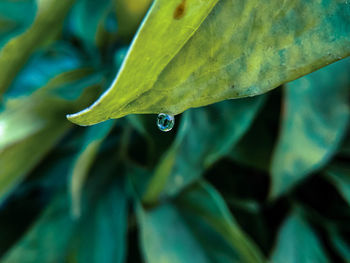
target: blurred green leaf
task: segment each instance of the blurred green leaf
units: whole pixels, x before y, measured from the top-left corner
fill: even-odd
[[[280,92],[277,90],[269,93],[267,100],[263,107],[260,111],[249,129],[235,146],[230,153],[229,156],[234,161],[247,167],[251,167],[261,171],[268,172],[277,135],[278,126],[280,119]]]
[[[306,1],[208,0],[155,0],[137,35],[134,34],[152,0],[0,0],[0,95],[0,167],[0,262],[65,262],[70,263],[109,262],[209,262],[266,262],[265,256],[272,262],[336,262],[349,261],[349,140],[349,59],[289,84],[287,82],[350,55],[350,0]],[[266,96],[222,102],[205,108],[192,109],[176,117],[177,124],[171,133],[159,132],[154,113],[176,114],[184,110],[232,98],[256,95],[267,91],[281,84],[287,89],[277,89]],[[119,68],[121,69],[110,90],[84,115],[76,115],[80,124],[92,124],[105,119],[129,115],[115,124],[111,121],[89,128],[73,127],[63,116],[78,111],[93,101],[100,90],[106,88]],[[285,195],[272,201],[267,199],[272,180],[272,196]],[[287,215],[293,205],[301,208]],[[203,181],[204,174],[214,186]],[[301,182],[290,194],[285,192]],[[130,193],[136,198],[129,204]],[[310,174],[316,175],[302,182]],[[134,44],[128,42],[134,35]]]
[[[350,114],[349,94],[350,80],[349,68],[350,64],[350,59],[346,59],[318,71],[288,84],[285,90],[285,95],[284,106],[282,116],[282,126],[279,138],[274,154],[271,167],[272,181],[271,196],[275,197],[287,191],[297,183],[311,173],[323,167],[335,153],[341,141],[345,134]]]
[[[29,95],[33,92],[42,87],[52,78],[63,72],[86,66],[86,62],[82,58],[82,54],[70,44],[62,42],[59,42],[44,49],[34,53],[28,61],[25,66],[16,77],[8,90],[4,95],[5,99]]]
[[[260,97],[222,102],[208,107],[197,109],[193,109],[184,113],[176,139],[157,167],[153,178],[150,182],[148,189],[144,197],[144,202],[156,202],[160,194],[169,195],[174,195],[189,184],[200,177],[203,172],[215,162],[222,157],[229,153],[234,146],[250,126],[256,114],[263,104],[265,100],[265,96],[258,96]]]
[[[51,191],[57,190],[60,194],[50,193],[56,196],[49,206],[29,229],[30,230],[24,232],[21,238],[8,252],[3,258],[1,262],[120,262],[124,262],[125,257],[127,222],[127,202],[128,196],[125,190],[124,177],[111,177],[111,166],[106,167],[106,162],[102,162],[98,169],[94,174],[93,180],[89,182],[87,194],[89,196],[85,200],[83,212],[81,216],[78,220],[72,217],[70,211],[68,194],[63,184],[59,182],[60,187],[57,187],[57,183],[50,187]],[[63,172],[62,167],[53,167],[59,174],[53,176],[52,169],[49,170],[50,177],[59,177],[61,182],[67,172]],[[49,177],[43,177],[40,184],[44,183],[42,180],[47,180]],[[73,158],[69,158],[69,162],[73,162]]]
[[[326,178],[330,180],[330,181],[338,190],[341,195],[348,203],[350,206],[350,166],[347,166],[335,163],[335,164],[326,169],[325,174]]]
[[[186,191],[178,197],[177,202],[183,214],[189,215],[189,219],[194,230],[197,223],[196,216],[201,216],[206,223],[215,230],[236,250],[239,261],[256,262],[265,262],[264,258],[258,248],[243,231],[241,231],[240,227],[233,217],[225,202],[217,190],[212,186],[204,181],[200,181],[199,183]],[[197,215],[194,217],[190,216],[193,212]],[[207,240],[209,246],[212,244],[210,240]],[[201,232],[199,227],[197,234]]]
[[[96,97],[98,90],[93,86],[83,90],[79,90],[80,96],[75,100],[69,100],[56,93],[65,85],[72,84],[71,89],[74,89],[73,83],[93,73],[88,69],[81,69],[63,73],[52,79],[46,86],[32,94],[31,96],[9,100],[5,106],[5,110],[0,115],[0,130],[1,134],[0,139],[0,202],[47,153],[69,129],[71,126],[64,118],[65,113],[75,109],[80,108]]]
[[[74,1],[68,0],[39,0],[38,11],[34,22],[28,30],[22,34],[10,40],[0,51],[0,66],[1,70],[0,77],[0,96],[6,91],[20,70],[27,61],[33,52],[57,34],[61,28],[63,21],[66,15]]]
[[[96,46],[97,36],[98,27],[104,20],[110,11],[113,10],[113,0],[102,0],[98,1],[92,0],[77,0],[73,8],[71,13],[72,17],[71,21],[73,29],[76,35],[82,40],[84,44],[89,45],[88,47]]]
[[[92,80],[87,75],[93,72],[89,69],[77,70],[74,74],[74,70],[86,66],[76,50],[69,45],[64,45],[61,43],[49,47],[43,51],[36,53],[26,66],[17,77],[11,86],[11,89],[4,95],[7,102],[4,106],[5,107],[6,125],[2,122],[2,133],[6,134],[0,138],[0,149],[39,130],[45,123],[51,119],[50,112],[60,109],[47,109],[52,94],[68,100],[78,99],[84,89],[88,86],[101,82],[101,75],[91,83],[85,80]],[[57,88],[54,79],[51,84],[48,82],[63,72],[67,72],[60,76]],[[10,133],[8,128],[16,126],[15,125],[22,128],[14,129]],[[36,114],[27,114],[34,106]],[[43,99],[43,96],[48,96],[48,98]],[[80,82],[76,83],[77,79]],[[41,88],[41,91],[36,91]],[[72,103],[68,101],[67,104]],[[81,83],[84,85],[82,88]],[[64,78],[67,78],[66,82]]]
[[[142,138],[147,147],[143,152],[147,154],[147,168],[153,170],[158,164],[163,157],[164,153],[169,150],[170,146],[173,144],[178,132],[165,132],[160,131],[156,123],[156,116],[152,115],[143,115],[138,114],[134,115],[128,115],[126,118],[130,124],[130,125]],[[137,148],[131,144],[130,146],[131,150]],[[178,118],[175,122],[182,122]],[[136,151],[139,152],[142,154],[142,151]],[[175,125],[175,131],[177,127]]]
[[[73,220],[69,217],[69,209],[67,200],[63,194],[55,199],[40,217],[38,220],[19,242],[4,257],[1,261],[3,263],[11,263],[20,262],[24,263],[43,262],[64,262],[74,224]]]
[[[350,262],[350,244],[349,244],[344,240],[339,232],[337,232],[333,231],[331,234],[331,241],[333,245],[340,255],[341,255],[344,262]]]
[[[318,262],[316,263],[330,262],[318,238],[314,232],[301,216],[295,213],[290,215],[284,222],[278,235],[277,242],[272,255],[271,260],[274,263],[303,263]]]
[[[350,157],[350,127],[349,129],[347,135],[344,141],[343,142],[341,150],[340,148],[340,153],[344,155],[345,156],[346,156]]]
[[[139,205],[137,209],[138,220],[141,227],[141,236],[142,248],[147,261],[151,263],[164,262],[174,263],[179,262],[245,262],[264,262],[262,255],[254,244],[244,235],[235,222],[220,195],[209,185],[205,183],[201,183],[181,194],[182,195],[171,203],[165,203],[149,210],[145,210]]]
[[[90,201],[86,214],[81,217],[77,223],[78,229],[72,240],[72,245],[73,249],[70,253],[71,262],[84,263],[88,262],[93,263],[120,263],[125,262],[126,251],[127,215],[127,195],[124,189],[124,180],[120,177],[112,182],[100,189],[100,195],[96,198]]]
[[[149,7],[153,0],[114,0],[118,24],[118,35],[125,40],[130,40],[133,36],[146,13]]]
[[[233,150],[230,155],[231,158],[238,163],[264,171],[269,171],[269,166],[270,158],[273,140],[274,139],[268,131],[268,127],[261,121],[260,121],[253,127],[248,132],[237,145]]]
[[[45,164],[33,172],[33,176],[28,177],[25,181],[16,188],[8,199],[4,203],[0,204],[0,258],[15,244],[17,243],[38,218],[38,217],[52,200],[52,196],[56,196],[57,191],[64,190],[66,189],[66,182],[67,168],[73,159],[74,155],[68,151],[62,152],[56,148],[55,150],[46,157]]]
[[[116,180],[105,188],[102,194],[97,199],[89,201],[89,211],[79,221],[75,221],[70,215],[69,206],[69,201],[64,194],[58,195],[30,229],[25,233],[21,240],[11,248],[1,261],[5,263],[24,262],[64,262],[68,259],[74,262],[124,262],[125,254],[127,207],[127,196],[124,190],[123,180]]]
[[[0,156],[0,204],[10,193],[48,152],[67,131],[70,127],[70,124],[59,122],[54,125],[51,125],[45,128],[24,140],[12,145],[1,151]]]
[[[82,189],[89,173],[91,167],[95,159],[99,149],[102,143],[109,133],[113,127],[115,123],[114,121],[110,121],[89,128],[86,132],[84,142],[81,150],[78,154],[78,156],[75,162],[71,174],[72,172],[70,183],[70,191],[72,202],[72,212],[74,216],[78,218],[81,213],[81,197]]]
[[[2,0],[0,3],[0,48],[11,38],[21,33],[31,24],[35,17],[36,11],[36,0],[22,0],[18,1],[8,0]],[[26,10],[26,15],[24,15],[17,10]]]
[[[347,1],[333,0],[322,3],[299,0],[289,1],[282,4],[279,0],[268,1],[250,0],[170,1],[156,0],[132,45],[124,65],[108,91],[88,109],[68,117],[72,122],[82,125],[91,125],[112,118],[119,118],[129,114],[142,113],[158,113],[163,112],[174,115],[192,107],[199,107],[232,98],[251,96],[263,93],[284,83],[295,79],[331,63],[350,55],[350,5]]]

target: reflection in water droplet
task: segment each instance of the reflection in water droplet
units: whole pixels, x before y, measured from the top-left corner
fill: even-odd
[[[157,125],[160,130],[166,132],[170,131],[174,126],[175,122],[175,120],[174,116],[163,113],[160,113],[157,118]]]

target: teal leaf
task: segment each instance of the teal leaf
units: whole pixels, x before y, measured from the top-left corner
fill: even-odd
[[[157,207],[146,210],[139,205],[137,209],[137,213],[139,224],[141,228],[141,241],[143,252],[147,262],[154,263],[160,262],[161,263],[167,262],[171,263],[194,262],[198,263],[207,262],[265,262],[256,246],[246,237],[235,222],[220,195],[208,184],[202,182],[182,193],[179,198],[170,203],[169,202],[161,204]]]
[[[71,26],[74,34],[80,38],[83,42],[89,48],[96,46],[98,28],[104,21],[112,9],[114,12],[114,6],[112,0],[103,0],[99,1],[91,0],[77,0],[75,4],[72,9],[71,18]]]
[[[343,142],[342,147],[340,150],[340,154],[343,154],[345,156],[350,157],[350,126],[347,134],[347,137],[345,138]]]
[[[280,98],[278,90],[275,90],[268,94],[268,98],[262,109],[257,116],[249,129],[235,146],[230,153],[230,158],[236,162],[244,166],[251,167],[261,171],[268,172],[276,139],[277,128],[280,120],[279,111],[280,110],[279,106]]]
[[[65,195],[59,195],[43,213],[31,228],[27,232],[24,236],[3,258],[1,262],[4,263],[10,263],[19,262],[23,263],[44,262],[64,262],[72,232],[74,228],[74,223],[69,214],[68,200],[65,197]]]
[[[350,76],[349,72],[350,59],[346,59],[304,77],[288,84],[285,90],[285,96],[283,108],[282,125],[279,138],[274,154],[271,167],[272,181],[271,196],[275,197],[287,191],[297,183],[312,173],[323,167],[327,163],[337,150],[345,134],[349,120],[350,112],[349,98]]]
[[[350,166],[348,165],[343,165],[336,163],[327,168],[324,173],[326,177],[337,189],[341,195],[344,199],[349,205],[350,207]]]
[[[0,3],[0,48],[10,39],[15,36],[22,33],[30,26],[34,19],[36,14],[37,9],[37,5],[35,0],[23,0],[19,1],[9,0],[2,0]],[[25,15],[19,10],[26,10]]]
[[[47,84],[48,80],[63,72],[73,70],[77,68],[86,66],[82,59],[80,52],[69,44],[64,43],[57,43],[33,54],[25,66],[16,77],[8,90],[4,95],[5,99],[28,95]]]
[[[72,202],[72,212],[75,217],[79,217],[81,213],[81,196],[84,185],[89,173],[91,167],[95,159],[99,149],[102,143],[109,133],[113,127],[115,123],[114,121],[107,121],[87,129],[82,147],[73,166],[71,173],[70,186],[70,191]]]
[[[27,230],[23,233],[21,238],[13,245],[3,257],[0,261],[5,263],[22,262],[26,263],[41,262],[97,262],[105,263],[113,262],[120,263],[124,262],[126,253],[127,213],[127,195],[125,189],[124,179],[120,177],[106,181],[107,172],[99,168],[98,179],[98,183],[104,182],[103,188],[94,181],[89,186],[94,188],[89,193],[98,193],[98,195],[90,196],[85,200],[84,207],[84,212],[78,220],[71,216],[69,204],[69,196],[65,191],[61,192],[63,184],[58,187],[56,183],[47,189],[53,191],[58,190],[59,194],[51,194],[56,196],[33,224],[29,225]],[[46,176],[53,177],[58,177],[62,180],[62,167],[51,167],[59,172],[55,176],[51,172]],[[46,177],[42,177],[43,181],[49,179]],[[72,159],[73,158],[69,158],[69,163]],[[36,185],[33,190],[38,186]]]
[[[333,231],[329,234],[331,234],[330,238],[334,248],[335,248],[339,255],[343,258],[344,262],[350,262],[350,244],[347,242],[345,240],[338,231]]]
[[[320,241],[317,236],[313,230],[308,224],[300,215],[296,214],[291,214],[285,221],[281,227],[271,259],[271,262],[276,263],[308,263],[313,262],[322,263],[326,263],[330,262]]]
[[[75,100],[68,100],[54,93],[58,90],[69,83],[74,83],[85,78],[91,74],[91,70],[87,69],[77,69],[77,70],[65,72],[50,80],[46,85],[29,96],[25,96],[8,100],[5,106],[5,110],[0,113],[0,176],[0,202],[21,182],[30,171],[50,150],[63,136],[72,126],[65,120],[64,116],[67,111],[73,110],[81,107],[85,105],[95,98],[98,92],[98,83],[92,86],[86,88],[80,92],[80,96]],[[70,87],[74,90],[74,85]]]
[[[8,89],[18,73],[36,50],[44,44],[51,42],[54,37],[59,33],[65,17],[73,3],[71,0],[38,0],[38,10],[34,21],[30,28],[23,33],[13,38],[4,45],[0,51],[0,66],[1,70],[0,75],[0,97]]]
[[[189,184],[198,179],[203,172],[220,158],[228,154],[243,135],[248,129],[265,100],[265,96],[261,96],[254,98],[250,98],[223,102],[203,108],[190,110],[184,114],[174,143],[166,153],[156,168],[154,176],[149,185],[144,198],[145,202],[154,202],[158,199],[159,195],[174,195]]]
[[[120,263],[125,262],[126,251],[127,217],[127,195],[125,189],[124,178],[120,177],[110,182],[101,189],[98,196],[85,203],[86,211],[77,222],[77,230],[74,234],[71,245],[72,249],[69,253],[69,257],[73,262],[82,263],[112,263],[110,262]]]

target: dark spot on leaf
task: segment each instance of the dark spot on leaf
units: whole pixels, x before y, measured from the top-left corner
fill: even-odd
[[[231,88],[234,89],[235,87],[235,85],[232,85]]]
[[[182,0],[182,1],[177,7],[174,12],[174,16],[173,14],[174,19],[180,20],[178,19],[180,19],[184,16],[186,9],[186,0]]]

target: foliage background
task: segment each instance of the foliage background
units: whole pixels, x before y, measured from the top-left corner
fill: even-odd
[[[168,134],[157,130],[154,115],[130,115],[121,119],[108,121],[91,127],[78,127],[66,120],[65,115],[81,110],[93,102],[110,84],[121,65],[131,40],[149,5],[150,0],[78,0],[74,2],[66,0],[0,0],[0,92],[1,96],[0,127],[0,256],[1,262],[216,262],[350,262],[350,154],[349,113],[350,59],[345,59],[263,95],[249,98],[226,101],[209,106],[190,110],[176,117],[176,128]]]

